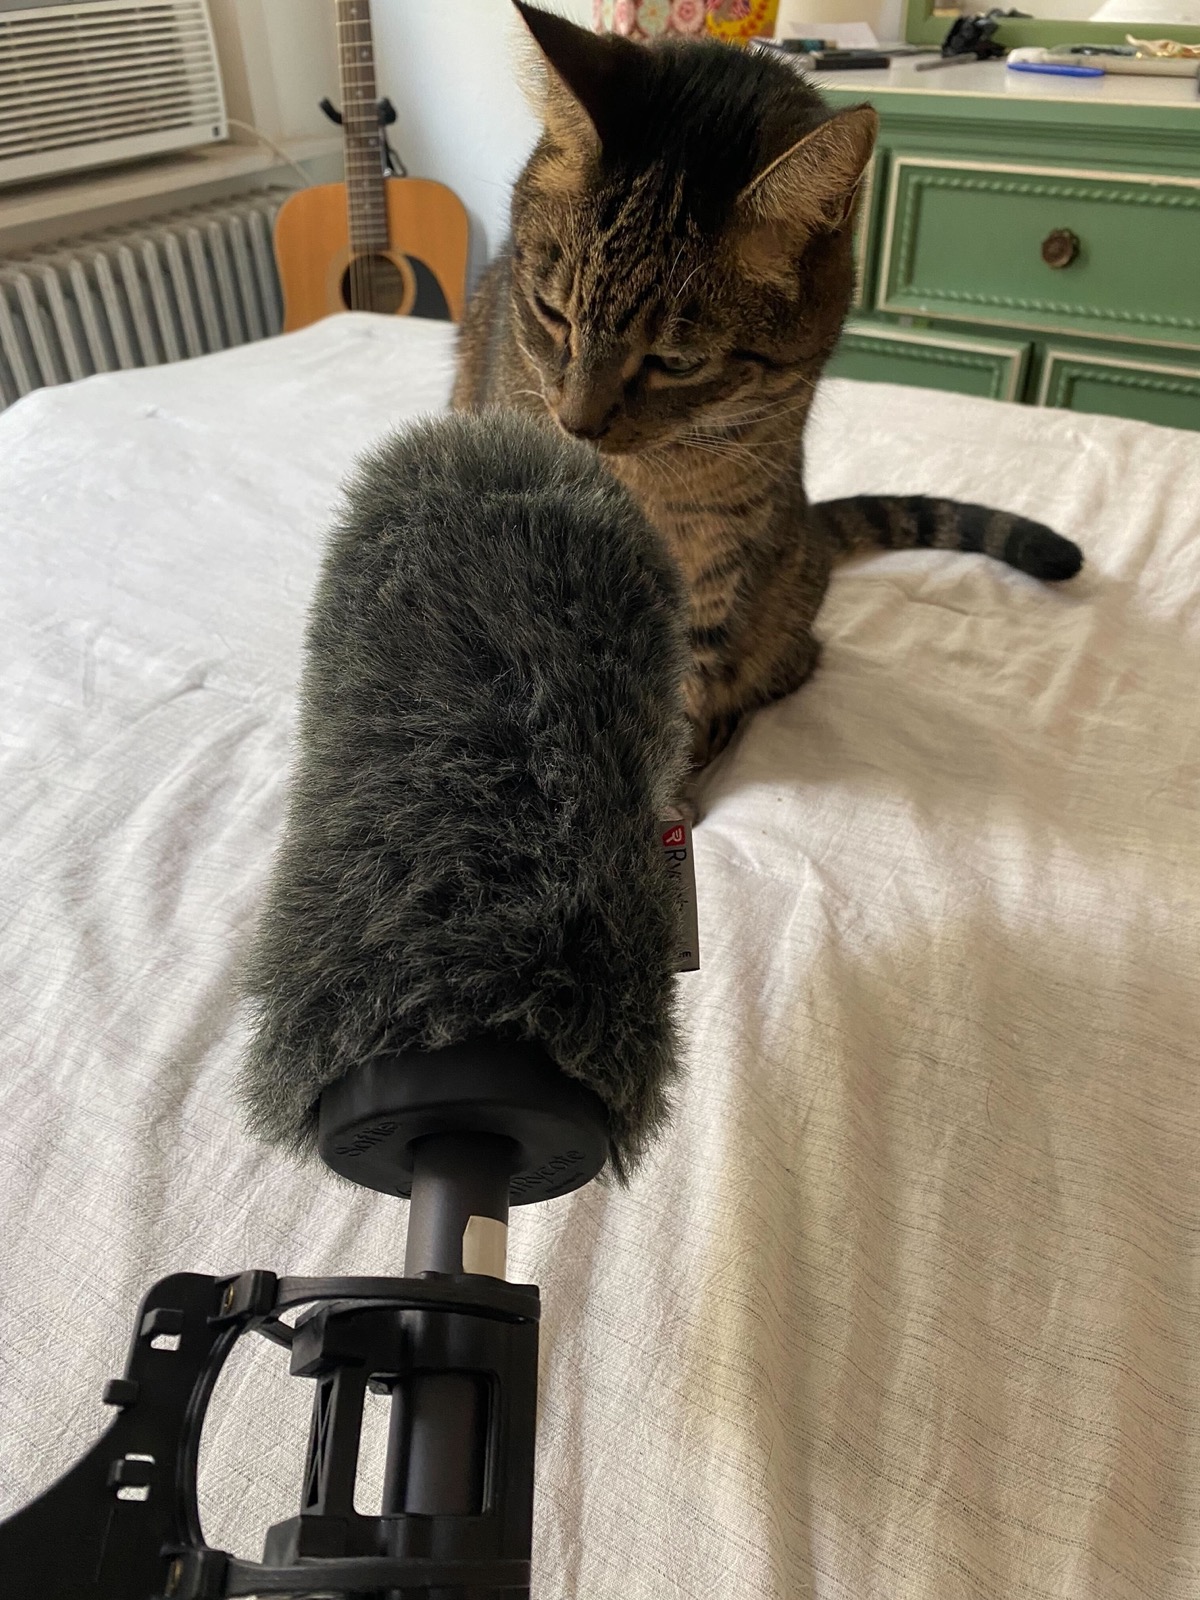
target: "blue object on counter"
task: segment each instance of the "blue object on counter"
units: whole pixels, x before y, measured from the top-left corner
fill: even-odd
[[[1007,71],[1089,78],[1105,77],[1104,69],[1097,67],[1042,63],[1021,61],[1011,62],[1007,62]]]

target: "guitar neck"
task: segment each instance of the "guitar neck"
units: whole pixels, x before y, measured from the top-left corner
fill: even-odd
[[[378,103],[369,0],[335,0],[343,126],[345,170],[351,251],[358,253],[386,249],[388,238],[385,180],[383,173],[384,134],[378,119]]]

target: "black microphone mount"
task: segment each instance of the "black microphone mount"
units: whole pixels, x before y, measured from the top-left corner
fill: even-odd
[[[262,1270],[217,1277],[182,1272],[157,1282],[139,1307],[124,1376],[107,1383],[102,1398],[118,1412],[107,1432],[52,1487],[0,1525],[0,1585],[11,1600],[222,1600],[225,1596],[331,1595],[521,1600],[529,1594],[533,1494],[539,1304],[537,1287],[503,1281],[508,1206],[561,1196],[594,1178],[609,1155],[604,1109],[594,1092],[564,1075],[536,1045],[481,1040],[438,1052],[380,1058],[327,1088],[320,1101],[318,1149],[332,1169],[370,1188],[411,1198],[404,1278],[281,1278]],[[262,1563],[244,1561],[205,1543],[197,1497],[197,1460],[207,1410],[220,1370],[238,1339],[251,1331],[290,1350],[290,1371],[316,1384],[298,1515],[267,1530]],[[367,1388],[391,1397],[382,1514],[364,1516],[353,1505]],[[292,1324],[283,1313],[306,1308]]]

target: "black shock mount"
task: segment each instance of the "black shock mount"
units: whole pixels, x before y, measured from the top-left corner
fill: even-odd
[[[0,1586],[8,1600],[222,1600],[225,1596],[332,1595],[419,1600],[524,1600],[529,1595],[540,1299],[536,1286],[504,1281],[502,1260],[509,1206],[564,1194],[593,1178],[608,1157],[604,1111],[596,1095],[563,1075],[537,1048],[481,1040],[439,1052],[385,1058],[342,1079],[320,1097],[318,1146],[328,1165],[368,1187],[411,1198],[404,1278],[303,1278],[252,1271],[221,1277],[182,1272],[155,1283],[139,1307],[124,1375],[107,1383],[102,1397],[118,1414],[99,1440],[51,1487],[0,1525]],[[266,1530],[262,1562],[245,1561],[205,1543],[197,1495],[197,1466],[206,1413],[221,1370],[238,1338],[251,1331],[290,1351],[290,1372],[316,1384],[297,1515]],[[388,1397],[390,1410],[381,1512],[364,1515],[354,1504],[367,1391]]]

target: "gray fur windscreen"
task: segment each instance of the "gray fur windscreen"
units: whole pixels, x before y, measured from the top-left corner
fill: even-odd
[[[676,909],[653,825],[682,787],[686,741],[680,686],[687,659],[682,584],[661,540],[591,451],[509,411],[434,420],[401,433],[363,459],[329,546],[310,615],[299,733],[287,821],[245,978],[254,1026],[241,1086],[255,1132],[301,1152],[314,1147],[316,1103],[322,1089],[363,1061],[400,1050],[430,1051],[483,1035],[539,1042],[566,1073],[591,1086],[608,1108],[612,1168],[628,1173],[663,1119],[676,1066],[673,1009]]]

